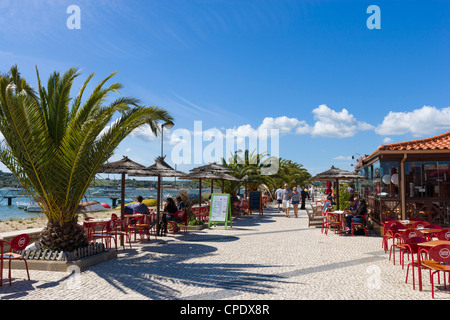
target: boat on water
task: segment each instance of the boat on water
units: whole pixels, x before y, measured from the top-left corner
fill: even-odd
[[[108,206],[105,202],[104,204],[94,200],[92,200],[90,201],[81,202],[80,205],[80,211],[83,212],[92,212],[109,210],[110,209],[109,204]]]
[[[28,212],[33,212],[35,213],[42,212],[42,209],[38,206],[40,205],[34,204],[29,204],[29,206],[28,204],[24,210]]]
[[[120,197],[120,190],[112,189],[100,189],[96,191],[91,193],[90,195],[93,197]]]

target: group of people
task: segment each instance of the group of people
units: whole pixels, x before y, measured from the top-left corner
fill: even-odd
[[[301,209],[305,209],[305,202],[306,198],[310,199],[309,193],[304,188],[294,187],[290,190],[288,184],[285,184],[283,189],[281,185],[275,192],[277,198],[278,212],[279,214],[281,209],[285,213],[286,217],[290,217],[290,204],[292,203],[295,217],[298,217],[298,207],[301,202]],[[363,198],[358,200],[354,195],[349,200],[349,208],[348,213],[346,216],[346,226],[344,231],[350,231],[352,221],[355,223],[364,223],[366,216],[368,212],[366,202]],[[328,193],[327,199],[333,204],[335,204],[331,193]]]
[[[161,234],[167,233],[167,224],[170,220],[178,223],[182,222],[181,220],[176,218],[174,215],[177,211],[182,210],[186,208],[185,204],[180,196],[176,196],[176,201],[178,203],[175,203],[174,199],[170,197],[166,199],[166,204],[163,210],[163,214],[160,221],[160,226]],[[128,205],[124,207],[124,212],[127,214],[139,213],[142,214],[150,214],[150,211],[147,205],[143,201],[143,196],[138,196],[135,203]],[[152,223],[152,227],[158,222],[155,218]],[[175,230],[176,233],[179,230]],[[178,226],[175,227],[178,228]]]
[[[306,188],[294,187],[290,190],[288,184],[284,184],[284,190],[280,184],[279,188],[275,192],[277,198],[278,210],[278,214],[280,211],[280,207],[285,214],[289,219],[290,215],[290,204],[292,203],[293,208],[295,217],[298,217],[298,207],[300,203],[301,205],[300,209],[306,209],[305,204],[306,198],[310,199],[309,193],[304,189]]]

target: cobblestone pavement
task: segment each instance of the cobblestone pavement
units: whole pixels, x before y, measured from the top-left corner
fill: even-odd
[[[149,300],[286,300],[320,299],[391,300],[431,300],[431,289],[428,273],[424,272],[424,291],[413,290],[411,277],[405,284],[406,271],[397,262],[395,266],[381,247],[381,237],[373,235],[365,236],[340,236],[329,232],[327,236],[321,233],[320,227],[307,227],[306,210],[300,210],[299,218],[287,218],[273,207],[264,210],[264,215],[239,216],[233,220],[232,228],[220,224],[210,229],[166,236],[146,242],[133,244],[133,249],[120,250],[117,259],[98,264],[78,274],[30,270],[31,281],[26,280],[26,271],[13,270],[13,283],[10,288],[6,278],[0,290],[0,299],[49,300]],[[450,291],[443,290],[443,284],[436,284],[435,300],[450,299]]]

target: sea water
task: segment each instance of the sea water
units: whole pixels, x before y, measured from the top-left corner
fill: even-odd
[[[17,203],[32,203],[33,201],[22,191],[12,191],[9,189],[0,189],[0,221],[4,221],[12,219],[18,219],[38,217],[43,215],[43,213],[37,212],[28,212],[23,209],[18,208]],[[155,189],[144,188],[140,189],[126,188],[125,195],[125,203],[127,203],[136,201],[136,197],[141,196],[145,199],[148,198],[156,198],[157,192]],[[105,203],[112,207],[113,201],[110,196],[95,196],[96,192],[101,190],[99,189],[89,189],[82,201],[89,201],[93,200],[101,203]],[[192,197],[198,196],[198,190],[196,189],[189,190],[185,189],[163,189],[163,197],[164,201],[167,197],[171,197],[175,198],[182,191],[187,192]],[[16,194],[16,198],[12,198],[11,205],[8,205],[8,199],[4,196]],[[118,196],[120,201],[120,191],[118,188],[114,196]],[[203,189],[201,194],[210,192],[210,190]],[[214,192],[219,192],[221,191],[215,188]]]

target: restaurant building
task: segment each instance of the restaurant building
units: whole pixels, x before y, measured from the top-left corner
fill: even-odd
[[[357,187],[360,197],[365,198],[368,204],[371,219],[379,224],[386,218],[401,220],[417,217],[432,224],[438,224],[444,226],[450,226],[450,131],[440,135],[424,139],[391,144],[381,145],[371,154],[359,158],[355,168],[358,173],[368,178],[367,180],[358,180]]]

